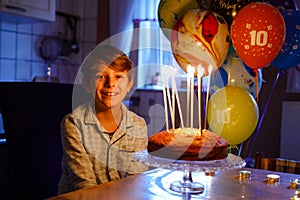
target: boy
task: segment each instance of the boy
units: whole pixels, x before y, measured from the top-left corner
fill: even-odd
[[[60,194],[123,178],[129,175],[146,171],[147,167],[133,160],[134,153],[147,148],[147,128],[144,119],[129,111],[122,102],[133,85],[134,81],[132,72],[133,64],[127,56],[120,50],[112,46],[101,45],[96,47],[87,57],[80,68],[83,75],[83,85],[86,90],[93,95],[92,101],[78,107],[70,114],[64,117],[61,125],[62,141],[64,153],[62,163],[62,175],[60,180],[58,193]]]

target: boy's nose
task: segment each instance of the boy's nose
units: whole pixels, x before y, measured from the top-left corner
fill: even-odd
[[[116,83],[116,81],[111,78],[108,77],[106,78],[105,87],[115,87]]]

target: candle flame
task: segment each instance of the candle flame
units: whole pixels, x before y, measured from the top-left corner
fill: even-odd
[[[187,73],[190,74],[194,74],[195,70],[195,68],[193,66],[189,65],[187,67]]]

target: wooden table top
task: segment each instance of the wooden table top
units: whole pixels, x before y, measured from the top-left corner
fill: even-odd
[[[291,180],[300,179],[300,175],[262,170],[249,168],[245,168],[237,170],[229,170],[216,172],[214,176],[208,176],[203,172],[192,172],[193,182],[199,182],[204,185],[204,189],[203,193],[197,194],[192,194],[188,199],[220,199],[224,200],[243,199],[291,199],[297,193],[297,189],[291,188],[290,183]],[[162,169],[155,169],[147,172],[120,180],[114,181],[89,188],[76,191],[50,198],[49,200],[65,200],[69,199],[76,200],[132,200],[168,200],[183,199],[183,194],[175,192],[170,189],[170,184],[174,181],[181,181],[183,177],[183,171],[173,171]],[[280,176],[279,182],[275,183],[271,183],[267,182],[267,174],[276,174]],[[240,176],[240,170],[246,170],[251,172],[251,177],[248,179],[242,179]]]

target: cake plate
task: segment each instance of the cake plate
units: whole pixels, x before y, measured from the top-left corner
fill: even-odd
[[[198,182],[193,182],[192,176],[192,172],[200,172],[213,173],[217,171],[237,169],[244,167],[246,163],[242,158],[232,154],[228,154],[227,158],[217,160],[205,161],[194,161],[176,160],[158,157],[150,155],[146,150],[137,152],[134,156],[134,159],[139,162],[151,167],[168,169],[171,170],[179,170],[184,172],[182,180],[172,182],[169,188],[173,191],[183,193],[198,194],[204,192],[204,185]]]

